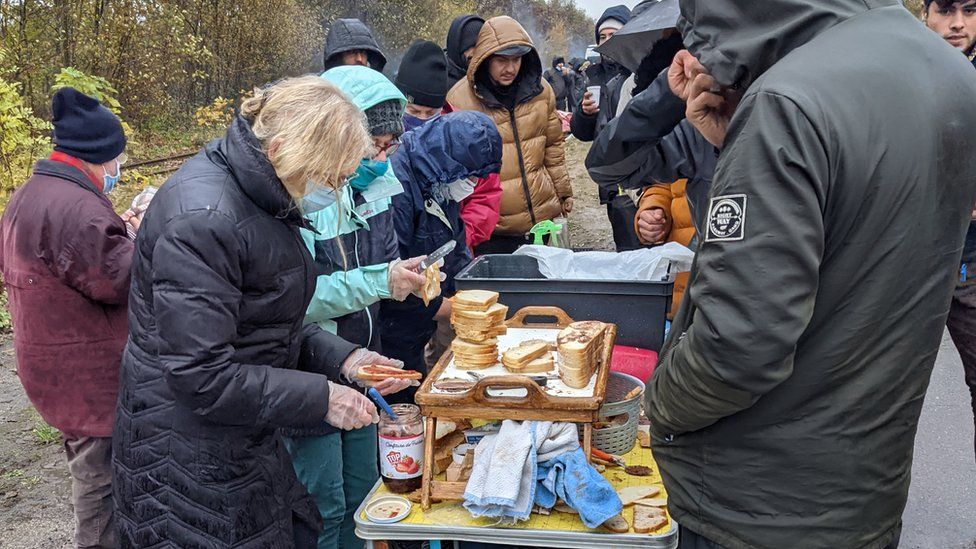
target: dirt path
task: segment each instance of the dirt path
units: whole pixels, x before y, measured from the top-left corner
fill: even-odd
[[[70,501],[70,480],[67,472],[65,458],[57,433],[45,425],[30,405],[15,372],[15,361],[9,340],[3,342],[0,359],[0,549],[48,549],[59,548],[70,542],[73,523]]]
[[[614,249],[611,231],[605,207],[599,204],[599,198],[596,184],[592,182],[586,172],[583,161],[590,145],[571,138],[566,142],[566,154],[569,171],[575,193],[574,210],[570,217],[570,236],[572,247],[578,249],[582,248],[612,251]]]

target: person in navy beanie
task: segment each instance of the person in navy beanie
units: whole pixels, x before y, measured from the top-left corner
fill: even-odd
[[[60,430],[72,481],[72,499],[76,522],[74,545],[80,548],[108,548],[117,546],[111,483],[111,439],[122,352],[127,339],[127,301],[134,242],[127,237],[126,222],[116,214],[106,195],[119,179],[126,139],[120,120],[96,100],[73,89],[64,87],[55,94],[52,106],[55,149],[49,158],[37,161],[30,178],[13,195],[0,220],[0,267],[13,321],[18,375],[30,400],[46,422]]]

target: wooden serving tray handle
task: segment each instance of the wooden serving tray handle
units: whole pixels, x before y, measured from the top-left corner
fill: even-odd
[[[550,407],[548,398],[539,385],[526,376],[513,375],[497,376],[485,378],[477,382],[471,391],[471,399],[479,405],[495,405],[502,404],[539,409]],[[490,389],[525,389],[527,393],[525,397],[501,396],[491,396],[486,393]]]
[[[561,308],[548,306],[529,306],[521,309],[514,314],[506,323],[510,328],[564,328],[575,321]],[[556,319],[556,323],[538,322],[526,322],[533,317],[551,317]]]

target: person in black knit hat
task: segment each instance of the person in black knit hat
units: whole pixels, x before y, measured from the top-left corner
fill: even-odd
[[[437,45],[430,41],[418,40],[411,45],[404,55],[394,82],[407,99],[406,113],[403,118],[406,132],[439,116],[444,106],[448,89],[447,62],[444,52]]]
[[[74,546],[90,548],[117,547],[112,491],[112,428],[119,386],[119,370],[127,337],[127,300],[134,247],[123,221],[105,196],[119,179],[126,139],[120,120],[97,100],[69,87],[56,91],[52,105],[55,152],[35,164],[31,177],[15,191],[0,220],[0,265],[15,328],[14,348],[16,352],[18,375],[31,402],[47,423],[60,430],[72,484],[72,500],[75,518]]]

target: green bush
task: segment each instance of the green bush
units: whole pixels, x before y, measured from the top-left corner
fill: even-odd
[[[51,128],[50,124],[35,116],[33,111],[26,103],[21,94],[22,83],[12,81],[11,76],[16,67],[0,68],[0,212],[7,202],[14,189],[28,178],[33,163],[39,158],[48,154],[52,148],[48,135]],[[5,65],[5,51],[0,47],[0,67]]]

